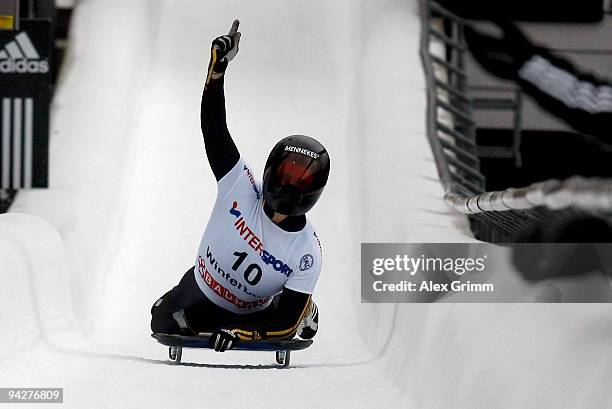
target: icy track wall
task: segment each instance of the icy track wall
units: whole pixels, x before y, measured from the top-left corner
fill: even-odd
[[[240,54],[229,70],[227,89],[228,121],[242,151],[259,174],[266,155],[261,143],[271,146],[277,135],[300,131],[322,137],[333,154],[333,170],[325,197],[313,213],[325,242],[326,260],[317,295],[326,309],[335,311],[337,323],[349,322],[357,328],[344,328],[345,336],[364,338],[363,358],[354,358],[361,354],[345,352],[346,357],[369,360],[380,357],[394,328],[395,306],[359,304],[359,243],[366,241],[465,241],[461,219],[443,206],[442,193],[424,131],[425,92],[418,54],[419,34],[417,2],[399,0],[321,3],[275,6],[274,1],[254,9],[249,2],[219,3],[109,0],[81,2],[75,12],[70,50],[53,105],[51,149],[51,188],[44,192],[22,192],[12,210],[38,215],[56,227],[65,243],[75,314],[86,332],[95,321],[116,328],[118,320],[128,321],[121,304],[109,313],[110,304],[103,301],[132,297],[142,310],[124,330],[145,333],[148,303],[173,283],[193,255],[208,210],[190,203],[211,203],[207,191],[189,196],[195,182],[211,188],[215,185],[205,163],[198,121],[200,87],[211,37],[223,32],[233,17],[241,17],[244,33]],[[151,272],[146,279],[154,282],[146,295],[133,294],[128,283],[141,282],[144,271]],[[279,55],[262,53],[266,44],[274,44]],[[166,145],[161,158],[154,151],[161,140]],[[177,215],[176,201],[184,201],[190,198]],[[148,246],[133,247],[138,242],[158,242]],[[143,171],[151,174],[144,180],[137,178]],[[155,251],[161,242],[166,252]],[[167,230],[154,228],[165,222]],[[326,331],[328,337],[341,337]]]
[[[86,328],[91,317],[99,313],[99,294],[104,282],[104,276],[116,251],[123,221],[122,217],[126,194],[125,184],[129,179],[129,166],[134,147],[130,134],[137,120],[138,103],[151,60],[152,46],[155,42],[157,22],[160,14],[158,1],[80,1],[74,12],[69,50],[64,63],[52,107],[50,147],[50,189],[43,191],[21,191],[11,211],[38,215],[56,227],[65,242],[68,266],[71,276],[74,310],[81,324]]]
[[[240,54],[229,68],[226,86],[229,128],[257,174],[261,173],[267,150],[279,136],[300,131],[320,137],[332,152],[332,174],[324,197],[312,213],[324,243],[325,261],[316,296],[323,316],[316,346],[302,354],[306,362],[350,365],[382,360],[384,354],[395,360],[388,370],[393,379],[408,379],[421,368],[410,356],[418,350],[419,328],[425,321],[422,307],[360,304],[360,242],[467,241],[462,216],[456,216],[443,206],[442,193],[424,131],[425,93],[418,53],[419,33],[417,3],[403,0],[316,2],[271,1],[253,6],[251,1],[215,2],[190,1],[94,0],[80,3],[75,12],[71,48],[53,106],[51,152],[51,189],[43,192],[22,192],[12,210],[37,215],[52,223],[64,240],[71,286],[73,306],[81,327],[94,340],[91,329],[99,335],[121,334],[130,348],[159,354],[159,347],[147,339],[150,302],[175,283],[193,256],[214,195],[214,181],[205,159],[199,126],[199,101],[210,39],[226,30],[234,17],[241,17],[243,34]],[[403,344],[412,339],[414,350]]]
[[[362,204],[360,242],[459,242],[474,241],[465,218],[452,212],[443,203],[443,192],[425,133],[425,112],[426,104],[425,81],[420,68],[419,46],[420,36],[419,12],[416,1],[399,1],[371,2],[365,1],[361,3],[359,29],[355,42],[359,50],[353,66],[357,71],[355,109],[359,114],[354,122],[353,135],[359,138],[353,149],[362,166],[359,178],[353,183]],[[392,360],[396,363],[390,369],[393,376],[405,377],[403,371],[409,362],[416,362],[410,356],[413,352],[408,346],[408,339],[397,338],[395,330],[409,328],[405,336],[413,338],[418,334],[427,306],[419,305],[363,304],[360,313],[360,328],[370,350],[379,358],[381,354],[392,350],[391,339],[396,341]]]
[[[400,0],[370,1],[305,1],[93,0],[79,2],[75,13],[71,49],[53,105],[51,147],[51,189],[20,193],[12,211],[39,216],[53,226],[27,215],[0,215],[0,297],[0,356],[45,341],[69,325],[73,310],[93,349],[101,345],[119,355],[117,361],[92,361],[88,355],[61,356],[32,348],[53,362],[41,373],[37,356],[19,355],[9,362],[20,375],[24,385],[35,386],[36,374],[44,377],[43,385],[81,386],[82,397],[70,407],[87,407],[94,388],[105,400],[128,395],[141,407],[143,381],[157,406],[202,405],[200,379],[213,380],[219,406],[243,407],[243,395],[230,388],[239,383],[262,393],[254,399],[265,407],[292,399],[297,406],[336,406],[346,400],[354,407],[412,407],[406,399],[374,404],[379,385],[416,397],[419,408],[612,407],[608,384],[612,376],[609,340],[612,334],[609,305],[470,305],[360,304],[360,242],[451,242],[471,240],[463,218],[445,208],[425,132],[425,86],[418,56],[419,21],[415,2]],[[240,53],[230,67],[226,86],[230,130],[259,175],[268,149],[280,135],[298,131],[320,136],[333,154],[330,185],[312,214],[324,243],[325,262],[315,297],[322,313],[316,344],[293,359],[305,367],[287,371],[231,371],[144,364],[162,358],[165,350],[148,338],[148,310],[153,299],[174,284],[192,259],[214,196],[214,180],[206,162],[198,122],[200,94],[210,39],[226,30],[234,17],[241,17],[243,36]],[[236,355],[204,356],[201,361],[226,359],[236,364]],[[296,387],[270,389],[276,380]],[[114,407],[130,407],[122,399]],[[125,362],[126,353],[136,358]]]
[[[38,342],[52,339],[57,333],[74,328],[70,290],[70,283],[63,241],[55,229],[42,219],[33,216],[13,213],[0,216],[0,276],[2,280],[0,287],[0,322],[2,326],[0,340],[0,361],[7,356],[24,350]]]

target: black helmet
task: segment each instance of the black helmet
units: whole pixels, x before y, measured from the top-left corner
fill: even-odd
[[[280,140],[271,151],[265,166],[263,180],[263,195],[266,205],[276,212],[290,216],[303,215],[311,209],[319,198],[327,182],[330,167],[329,156],[324,146],[316,140],[310,137],[302,135],[291,135]]]

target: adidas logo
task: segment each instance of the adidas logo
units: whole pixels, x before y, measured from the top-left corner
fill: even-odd
[[[0,73],[4,74],[8,73],[27,74],[43,74],[49,72],[49,64],[47,59],[41,60],[40,56],[26,32],[22,32],[15,36],[15,39],[6,44],[0,51]]]

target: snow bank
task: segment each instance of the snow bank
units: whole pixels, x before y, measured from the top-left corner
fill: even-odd
[[[79,3],[75,13],[71,49],[53,107],[51,151],[51,190],[21,192],[12,210],[41,216],[57,230],[35,218],[19,215],[0,216],[0,252],[3,278],[12,285],[0,288],[0,353],[31,344],[69,325],[70,295],[74,295],[72,307],[96,343],[94,353],[59,354],[42,348],[12,365],[10,378],[76,389],[66,407],[87,407],[92,390],[100,391],[93,407],[172,406],[178,397],[182,406],[244,406],[244,396],[269,408],[289,400],[296,407],[563,407],[604,407],[603,382],[611,377],[606,341],[612,335],[606,306],[360,304],[360,242],[459,242],[472,240],[463,217],[446,208],[425,132],[425,87],[418,54],[419,24],[415,1],[394,0],[374,1],[251,1],[93,0]],[[332,155],[332,173],[327,191],[311,215],[324,244],[324,269],[314,297],[321,311],[320,332],[313,347],[294,355],[296,370],[256,372],[195,366],[169,367],[164,364],[165,349],[147,337],[150,302],[177,282],[191,264],[215,194],[215,184],[205,158],[198,121],[200,96],[210,39],[226,30],[234,17],[242,19],[241,52],[229,68],[226,89],[229,127],[241,152],[260,175],[268,150],[282,136],[300,131],[322,139]],[[241,363],[260,356],[188,351],[186,361]],[[571,383],[573,375],[586,381]],[[568,392],[552,390],[561,384]]]
[[[607,304],[435,304],[363,305],[359,315],[360,327],[376,362],[383,364],[385,376],[396,381],[401,390],[412,392],[415,407],[437,409],[456,407],[485,408],[553,407],[558,408],[611,407],[612,397],[608,387],[612,372],[612,360],[608,345],[612,335],[611,306]],[[360,138],[355,150],[360,153],[363,170],[359,187],[362,191],[362,242],[474,242],[464,217],[449,210],[443,203],[443,193],[425,134],[425,85],[418,54],[419,38],[416,3],[391,1],[364,3],[361,26],[362,59],[360,88],[363,116],[355,129]],[[544,287],[525,283],[517,276],[503,278],[525,295],[525,302],[531,302]],[[391,55],[381,63],[381,54]]]
[[[71,329],[74,324],[72,308],[69,276],[64,245],[57,231],[46,222],[37,217],[15,213],[0,215],[0,277],[2,281],[0,288],[0,320],[1,326],[0,347],[0,359],[31,346],[39,341],[49,339],[54,333]]]
[[[104,283],[105,274],[117,249],[123,218],[123,209],[126,193],[125,186],[130,169],[134,146],[129,135],[137,118],[137,106],[144,90],[143,83],[149,71],[151,50],[160,16],[157,7],[158,1],[128,0],[82,1],[74,11],[71,41],[52,106],[50,150],[50,190],[21,191],[11,211],[41,216],[57,228],[64,240],[73,282],[75,311],[81,323],[88,325],[102,307],[98,295]]]
[[[363,2],[361,13],[361,53],[354,65],[360,74],[357,88],[361,92],[355,102],[362,114],[355,129],[359,142],[353,146],[354,152],[360,156],[360,179],[356,184],[360,190],[362,207],[361,242],[459,242],[474,241],[464,216],[454,213],[444,205],[442,188],[425,132],[426,87],[419,54],[420,29],[417,2],[403,2],[388,0],[383,2]],[[361,306],[360,327],[370,349],[379,353],[389,348],[389,338],[395,338],[394,332],[407,324],[398,318],[397,310],[407,307],[387,304],[369,304]],[[410,326],[419,325],[423,318],[416,313],[410,317]]]

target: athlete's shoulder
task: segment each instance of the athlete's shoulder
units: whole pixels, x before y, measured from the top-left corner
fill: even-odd
[[[303,231],[304,233],[304,240],[303,245],[301,250],[300,267],[304,267],[304,265],[314,264],[320,266],[322,259],[322,247],[321,242],[319,238],[313,225],[308,220]]]
[[[307,218],[306,223],[303,230],[304,234],[308,239],[307,241],[311,244],[314,245],[320,249],[321,249],[321,242],[318,235],[316,231],[316,229],[312,222]]]
[[[218,182],[219,190],[232,191],[236,189],[245,190],[245,189],[252,190],[257,200],[261,199],[261,188],[253,173],[252,169],[246,161],[241,156],[235,166],[222,178]]]
[[[290,289],[308,294],[312,294],[322,269],[322,257],[320,241],[312,224],[308,222],[302,231],[301,245],[296,247],[293,251],[294,269],[285,287]]]

